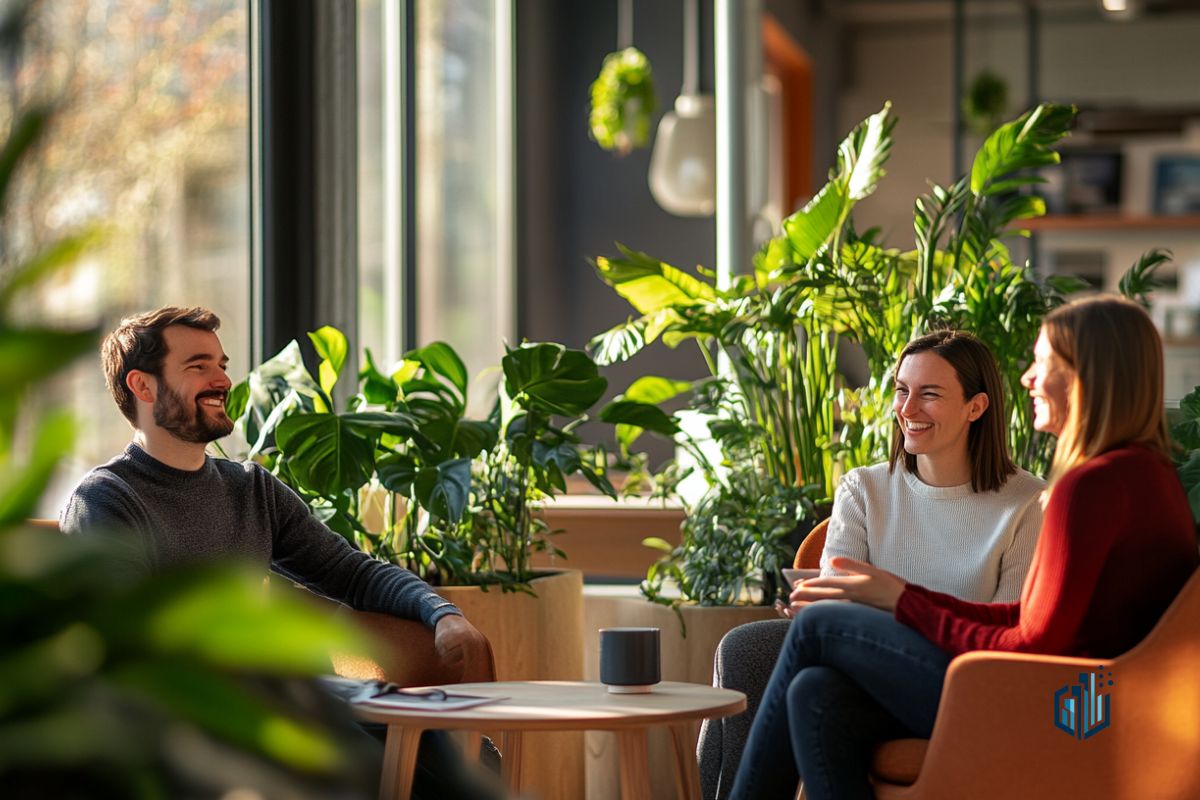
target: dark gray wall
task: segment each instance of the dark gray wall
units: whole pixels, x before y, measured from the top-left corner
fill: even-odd
[[[713,219],[678,218],[662,210],[651,197],[647,182],[650,149],[637,150],[622,158],[602,150],[588,137],[589,89],[606,54],[616,49],[617,1],[566,3],[551,0],[523,0],[517,4],[518,190],[518,322],[520,335],[531,340],[555,340],[576,348],[635,312],[597,278],[587,259],[616,253],[615,240],[688,270],[698,263],[712,268],[715,258],[715,225]],[[682,0],[640,0],[635,6],[634,44],[647,55],[653,67],[661,114],[670,109],[682,83]],[[672,351],[658,342],[627,363],[606,368],[611,395],[623,390],[636,378],[650,373],[691,380],[707,373],[694,343]],[[806,48],[823,32],[808,22],[823,17],[817,4],[794,1],[765,4]],[[712,91],[712,2],[701,2],[702,88]],[[814,163],[823,175],[828,159]],[[819,121],[834,116],[817,112]],[[818,87],[818,108],[824,94]]]

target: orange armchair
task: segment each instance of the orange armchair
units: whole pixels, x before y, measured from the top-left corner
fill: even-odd
[[[1200,570],[1189,581],[1149,635],[1137,647],[1114,659],[1086,659],[980,651],[961,655],[950,664],[932,739],[898,739],[877,747],[871,769],[878,800],[1055,800],[1066,797],[1093,797],[1108,800],[1191,800],[1200,794]],[[1103,687],[1110,698],[1110,725],[1083,741],[1054,726],[1055,690],[1078,682],[1080,674],[1095,671],[1112,674],[1113,685]],[[803,541],[795,560],[796,568],[818,568],[828,523],[822,523]]]
[[[1109,800],[1182,800],[1200,797],[1200,636],[1200,575],[1197,571],[1143,643],[1116,659],[1086,659],[975,651],[955,658],[950,667],[932,737],[924,747],[919,739],[890,742],[878,748],[874,770],[878,800],[995,800],[1018,797],[1028,800],[1093,797]],[[1081,741],[1054,726],[1055,690],[1077,682],[1080,674],[1099,670],[1112,675],[1113,685],[1103,687],[1111,701],[1110,726]]]
[[[820,569],[820,561],[825,543],[830,520],[827,518],[816,525],[805,538],[797,550],[793,566],[797,569]]]

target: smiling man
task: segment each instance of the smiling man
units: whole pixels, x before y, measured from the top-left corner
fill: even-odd
[[[131,537],[147,572],[201,561],[236,559],[262,565],[318,593],[356,609],[386,613],[422,622],[434,630],[435,646],[446,665],[491,663],[487,640],[450,604],[410,571],[368,557],[315,518],[304,501],[259,464],[209,457],[205,447],[233,431],[224,403],[232,383],[226,373],[227,358],[216,333],[221,321],[208,309],[167,307],[124,319],[101,345],[106,384],[121,412],[133,427],[133,439],[123,453],[87,474],[71,496],[59,519],[64,533],[98,532]],[[423,741],[421,760],[429,771],[445,774],[446,752],[426,753],[446,746]],[[456,792],[440,783],[420,793],[424,769],[419,761],[416,790],[425,797],[481,796]]]

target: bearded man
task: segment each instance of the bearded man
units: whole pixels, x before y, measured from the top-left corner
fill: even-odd
[[[489,657],[487,640],[455,608],[410,571],[368,557],[314,517],[305,501],[259,464],[212,457],[205,452],[208,444],[229,434],[234,427],[224,408],[231,381],[226,373],[228,360],[216,333],[221,321],[208,309],[168,307],[125,318],[100,346],[107,387],[133,430],[133,439],[123,453],[88,473],[74,491],[59,519],[64,533],[99,533],[128,537],[146,572],[183,564],[232,559],[259,564],[349,607],[421,621],[434,631],[436,649],[446,665],[484,663]],[[427,733],[421,743],[414,795],[433,798],[492,796],[470,783],[460,786],[461,760],[446,751],[450,743]],[[331,692],[351,693],[331,682]]]

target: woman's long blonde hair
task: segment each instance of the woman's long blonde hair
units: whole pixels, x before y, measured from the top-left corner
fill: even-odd
[[[1051,486],[1071,468],[1120,445],[1140,444],[1168,457],[1169,443],[1163,401],[1163,350],[1160,336],[1146,312],[1134,302],[1115,296],[1100,296],[1068,303],[1046,316],[1042,328],[1055,354],[1066,362],[1076,373],[1069,392],[1070,408],[1058,440],[1050,473]]]

